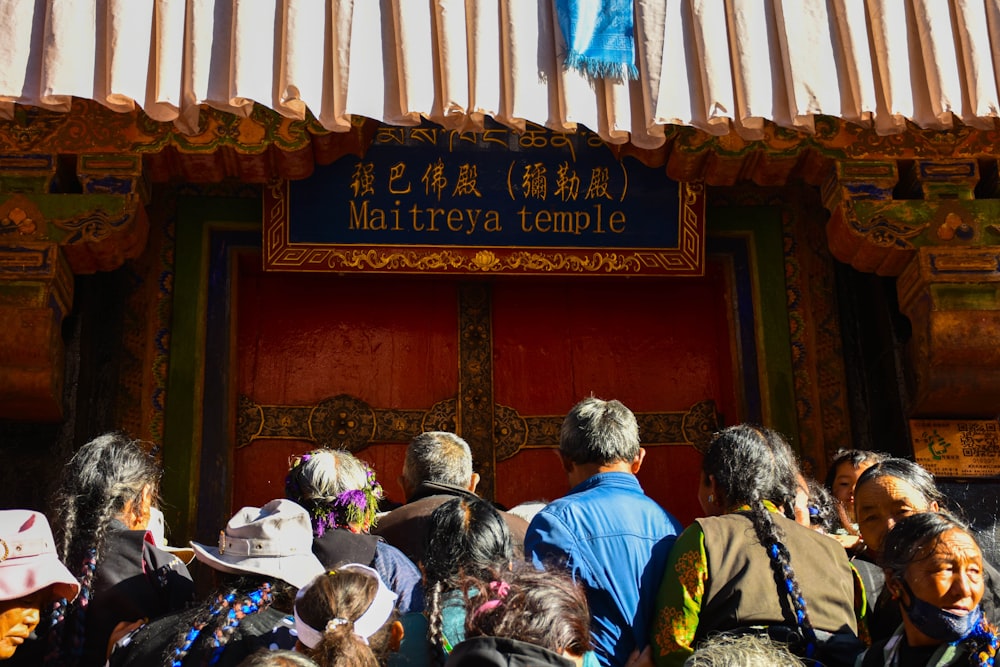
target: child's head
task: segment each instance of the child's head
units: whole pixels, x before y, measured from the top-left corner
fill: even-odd
[[[826,481],[826,485],[835,499],[843,508],[849,522],[856,522],[854,503],[854,492],[860,475],[870,467],[885,460],[888,456],[883,453],[865,450],[849,449],[839,449],[830,464]]]
[[[584,591],[565,571],[553,569],[541,571],[526,565],[505,573],[499,581],[481,582],[475,585],[476,595],[471,597],[466,620],[466,638],[482,637],[507,638],[536,645],[574,660],[579,659],[590,649],[590,615]]]
[[[324,667],[375,667],[386,664],[390,652],[398,650],[402,634],[402,626],[396,619],[395,610],[396,594],[391,591],[372,568],[358,564],[346,564],[316,577],[298,592],[295,603],[295,622],[301,651]]]

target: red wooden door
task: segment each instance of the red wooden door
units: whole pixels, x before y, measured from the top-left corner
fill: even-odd
[[[665,279],[581,278],[507,278],[480,280],[411,276],[331,275],[262,273],[254,261],[240,262],[237,317],[238,381],[241,414],[265,415],[253,438],[239,438],[234,453],[234,507],[261,503],[281,495],[288,457],[322,443],[336,446],[342,433],[356,453],[372,465],[391,499],[402,501],[398,485],[407,433],[444,425],[456,429],[470,442],[487,483],[482,490],[504,505],[563,495],[568,488],[550,437],[572,404],[587,395],[618,399],[655,422],[664,413],[682,412],[701,402],[712,399],[722,414],[736,415],[731,337],[723,272],[710,261],[704,278]],[[647,458],[639,477],[647,493],[686,523],[697,515],[696,487],[701,456],[690,445],[647,444]],[[549,435],[547,448],[532,440],[543,431]]]

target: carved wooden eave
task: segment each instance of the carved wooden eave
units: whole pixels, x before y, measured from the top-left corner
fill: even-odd
[[[357,117],[347,132],[330,132],[313,120],[292,120],[257,104],[245,117],[202,107],[197,134],[185,134],[171,124],[153,121],[140,110],[120,114],[91,101],[75,99],[68,114],[18,106],[11,120],[0,121],[0,315],[5,326],[0,342],[0,417],[53,419],[61,412],[62,346],[58,325],[72,304],[72,275],[116,268],[142,251],[147,229],[144,205],[149,183],[238,181],[257,184],[308,177],[318,165],[329,164],[347,154],[363,155],[377,130],[377,122]],[[1000,158],[1000,132],[995,122],[988,130],[959,125],[949,130],[921,129],[912,124],[904,133],[881,137],[874,130],[836,118],[820,116],[809,134],[767,123],[760,140],[746,140],[734,132],[717,137],[687,126],[669,126],[664,146],[650,151],[628,143],[608,145],[620,158],[631,156],[679,181],[701,181],[710,186],[799,184],[819,188],[831,217],[825,223],[832,253],[861,271],[897,276],[908,270],[917,254],[943,248],[953,255],[1000,248],[1000,190],[997,165]],[[944,335],[925,321],[935,308],[912,307],[920,298],[900,299],[918,330],[929,332],[914,354],[919,378],[925,378],[923,411],[936,411],[945,366],[925,367]],[[961,300],[948,301],[970,327],[983,310],[981,298],[976,308],[962,310]],[[914,294],[935,292],[935,277],[906,283],[922,286]],[[961,368],[949,367],[948,373],[968,377],[979,372],[966,360]],[[985,400],[1000,399],[1000,392],[982,384]],[[964,272],[971,282],[986,273]]]
[[[232,179],[261,184],[275,178],[297,179],[309,176],[316,164],[328,164],[346,154],[362,154],[374,135],[377,122],[358,118],[347,133],[328,132],[315,121],[295,121],[257,104],[246,118],[202,107],[198,134],[184,134],[171,124],[152,121],[141,110],[125,113],[114,112],[92,101],[75,99],[70,113],[60,113],[19,106],[13,120],[0,121],[0,156],[31,154],[67,155],[90,154],[134,154],[142,157],[144,177],[153,182],[215,182]],[[991,160],[1000,157],[1000,131],[960,126],[951,130],[928,130],[912,125],[906,133],[880,137],[874,130],[826,115],[817,118],[813,135],[766,123],[761,140],[747,140],[732,132],[718,137],[688,126],[670,126],[663,147],[645,150],[628,143],[609,145],[620,157],[632,156],[648,166],[663,167],[667,176],[677,181],[702,181],[711,186],[726,186],[744,183],[772,186],[801,182],[820,186],[832,172],[835,162],[884,160],[895,161],[959,159]]]

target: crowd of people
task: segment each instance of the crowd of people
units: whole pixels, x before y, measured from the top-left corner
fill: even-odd
[[[220,530],[218,543],[176,548],[164,544],[157,463],[139,444],[117,433],[100,436],[80,449],[67,464],[51,515],[23,509],[0,510],[0,659],[10,664],[97,667],[221,665],[254,667],[513,666],[614,667],[828,665],[832,667],[993,665],[999,642],[993,620],[1000,612],[1000,575],[984,558],[973,531],[949,509],[931,474],[911,461],[853,449],[836,454],[825,485],[804,476],[789,444],[775,431],[742,423],[716,433],[703,457],[698,496],[703,515],[686,528],[644,493],[636,477],[645,457],[635,416],[623,404],[591,397],[575,405],[561,424],[559,454],[571,491],[562,498],[504,512],[477,495],[470,447],[456,433],[425,432],[409,443],[400,482],[407,503],[382,513],[383,487],[367,464],[345,450],[318,449],[291,460],[283,498],[239,510]]]

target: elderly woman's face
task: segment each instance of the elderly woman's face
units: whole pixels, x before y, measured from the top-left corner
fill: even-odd
[[[42,604],[42,592],[37,592],[32,595],[14,600],[0,601],[0,660],[8,659],[13,655],[18,646],[26,640],[38,625],[40,617],[40,608]]]
[[[953,613],[963,614],[972,610],[981,602],[985,588],[981,551],[971,536],[959,529],[953,529],[944,533],[930,545],[920,552],[907,568],[904,577],[912,592],[916,597],[937,607]]]
[[[877,555],[881,553],[882,546],[886,533],[901,519],[912,514],[928,511],[936,511],[938,507],[936,502],[931,502],[909,483],[896,477],[884,476],[869,480],[855,489],[854,498],[858,526],[865,544]]]

